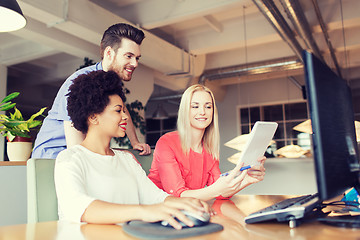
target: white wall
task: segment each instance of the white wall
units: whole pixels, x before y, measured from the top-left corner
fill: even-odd
[[[131,93],[127,95],[127,102],[132,102],[136,100],[138,100],[144,104],[142,105],[145,105],[150,97],[153,91],[154,87],[154,71],[151,69],[143,65],[139,65],[135,71],[131,81],[125,82],[124,83],[125,87],[129,89]]]
[[[258,183],[249,186],[238,193],[242,195],[246,194],[265,195],[300,195],[313,194],[317,192],[316,179],[314,168],[314,164],[313,159],[307,158],[290,159],[282,158],[269,158],[265,163],[266,174],[264,180]]]

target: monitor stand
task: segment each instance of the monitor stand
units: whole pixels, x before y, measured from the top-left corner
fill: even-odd
[[[305,214],[306,215],[302,218],[298,219],[293,218],[293,219],[290,218],[288,223],[290,228],[295,228],[299,226],[300,224],[304,223],[315,222],[319,219],[322,218],[326,218],[326,216],[330,213],[328,212],[323,212],[322,209],[321,205],[317,206],[315,206],[313,210]]]

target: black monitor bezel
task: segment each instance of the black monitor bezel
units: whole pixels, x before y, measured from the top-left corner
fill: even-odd
[[[352,104],[351,91],[346,82],[337,75],[323,62],[311,53],[307,51],[303,51],[303,55],[306,93],[308,101],[308,106],[311,119],[313,132],[312,136],[314,161],[319,198],[322,201],[328,200],[341,194],[349,188],[354,187],[359,191],[359,158],[355,130],[353,109]],[[336,129],[326,129],[333,124],[338,124],[342,122]],[[343,146],[348,143],[348,151],[343,151]],[[334,144],[336,137],[339,137],[339,145]],[[354,152],[350,153],[351,144]],[[355,160],[357,166],[351,165]],[[336,114],[346,115],[340,117]],[[340,110],[340,105],[344,107]]]

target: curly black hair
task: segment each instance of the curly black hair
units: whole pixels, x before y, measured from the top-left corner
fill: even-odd
[[[83,133],[86,134],[88,130],[88,119],[91,115],[103,112],[110,100],[108,96],[115,95],[119,95],[125,104],[126,98],[123,91],[123,84],[121,79],[115,72],[111,71],[106,72],[102,70],[99,70],[80,75],[74,79],[72,85],[70,86],[67,101],[67,110],[74,127]]]

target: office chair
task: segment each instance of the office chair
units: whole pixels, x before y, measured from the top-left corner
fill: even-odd
[[[28,223],[31,223],[47,221],[54,221],[58,220],[57,200],[54,181],[54,173],[55,159],[29,159],[27,162],[27,203]]]
[[[54,181],[54,173],[55,159],[29,159],[27,162],[27,203],[28,223],[40,222],[47,221],[54,221],[58,220],[57,200]],[[145,156],[139,155],[139,151],[131,149],[126,149],[129,151],[134,154],[134,155],[145,171],[148,175],[150,169],[153,157],[153,154]]]
[[[153,148],[152,151],[150,155],[139,155],[140,151],[133,149],[123,149],[130,152],[134,155],[138,162],[139,162],[146,173],[148,176],[150,170],[153,158],[153,154],[154,150]]]

